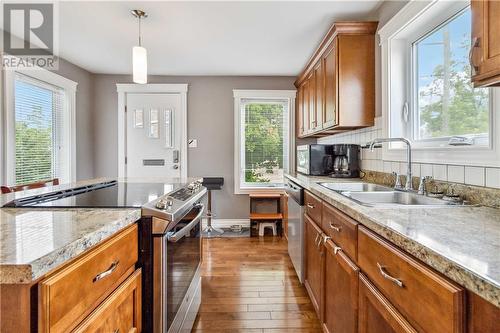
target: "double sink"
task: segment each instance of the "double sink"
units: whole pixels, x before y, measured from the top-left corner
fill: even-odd
[[[328,182],[323,182],[318,184],[328,189],[336,192],[362,205],[371,207],[388,206],[448,206],[452,205],[457,206],[459,205],[437,198],[433,198],[411,192],[397,191],[389,187],[369,183],[357,182],[332,183]]]

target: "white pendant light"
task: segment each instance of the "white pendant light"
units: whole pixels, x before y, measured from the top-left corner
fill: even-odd
[[[132,15],[139,19],[139,45],[133,47],[133,82],[140,84],[147,84],[147,50],[142,46],[141,25],[141,19],[147,17],[147,15],[144,11],[137,9],[132,10]]]

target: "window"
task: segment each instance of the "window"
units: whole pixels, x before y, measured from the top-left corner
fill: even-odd
[[[407,137],[412,143],[414,162],[445,164],[493,166],[498,167],[500,162],[500,117],[497,116],[500,103],[500,92],[498,88],[473,88],[470,78],[471,71],[469,60],[471,25],[470,1],[410,1],[379,30],[381,50],[381,85],[383,133],[384,137]],[[382,160],[404,162],[406,158],[403,146],[396,143],[384,145],[382,152]]]
[[[447,141],[454,136],[466,137],[471,139],[470,144],[488,145],[490,110],[489,90],[486,88],[473,88],[470,78],[471,69],[469,64],[468,55],[470,47],[471,25],[471,12],[469,6],[420,39],[413,43],[412,47],[415,60],[413,72],[415,90],[413,103],[414,107],[413,137],[415,141]]]
[[[290,170],[290,137],[294,134],[290,132],[290,119],[292,100],[294,100],[295,92],[281,92],[235,91],[236,133],[237,158],[235,165],[235,174],[237,178],[236,193],[242,193],[257,189],[275,189],[283,186],[284,178],[284,173]]]
[[[5,156],[2,160],[6,171],[2,176],[7,184],[22,184],[55,178],[59,178],[61,182],[70,182],[74,180],[75,174],[74,153],[74,104],[76,88],[76,83],[48,71],[40,69],[6,71],[6,85],[7,111],[5,120],[6,136],[6,145]]]

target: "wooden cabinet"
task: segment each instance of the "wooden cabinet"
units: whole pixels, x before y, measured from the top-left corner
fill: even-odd
[[[420,331],[429,332],[456,333],[463,332],[464,326],[464,309],[465,291],[459,286],[440,275],[373,233],[361,226],[358,230],[358,264],[362,270],[385,296],[403,313],[409,322]]]
[[[298,137],[311,136],[322,136],[363,127],[373,126],[375,111],[375,41],[374,36],[378,22],[340,22],[333,25],[303,71],[296,80],[295,84],[298,89],[304,91],[304,105],[307,105],[308,109],[303,108],[303,114],[308,115],[309,119],[297,117],[298,128],[310,127],[298,132]]]
[[[326,203],[323,203],[322,216],[322,227],[324,232],[331,238],[334,243],[338,244],[347,255],[353,260],[357,260],[357,249],[358,245],[357,240],[357,229],[359,223],[340,211],[336,208]]]
[[[305,191],[304,196],[305,212],[317,225],[321,225],[322,221],[322,200],[314,195],[307,191]]]
[[[74,328],[78,322],[88,315],[91,311],[135,270],[135,264],[138,259],[138,227],[134,225],[116,236],[100,245],[95,249],[43,280],[39,283],[40,297],[40,307],[39,312],[40,316],[39,331],[44,332],[66,332]]]
[[[500,19],[500,2],[492,0],[474,0],[471,2],[472,18],[472,30],[471,39],[470,62],[472,73],[472,81],[475,87],[496,86],[500,86]]]
[[[343,253],[342,249],[329,239],[324,244],[325,249],[324,270],[323,305],[323,327],[325,332],[330,333],[357,333],[358,307],[358,278],[359,268]]]
[[[411,325],[398,311],[375,287],[363,274],[359,274],[359,319],[358,321],[359,333],[417,333],[417,330],[412,327]]]
[[[101,333],[114,332],[136,333],[141,332],[141,270],[139,269],[131,276],[119,287],[90,315],[73,331],[74,333],[95,332]]]
[[[305,230],[305,273],[304,284],[318,316],[320,317],[321,301],[321,292],[323,280],[323,273],[322,275],[323,264],[322,231],[312,219],[308,216],[304,214]]]

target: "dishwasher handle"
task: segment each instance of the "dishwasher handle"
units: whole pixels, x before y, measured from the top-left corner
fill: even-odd
[[[201,218],[204,212],[204,205],[200,203],[200,204],[195,205],[195,208],[199,208],[201,210],[200,211],[193,220],[186,225],[175,233],[169,234],[167,236],[167,240],[170,242],[177,242],[184,237],[188,235],[190,231],[194,228]]]

